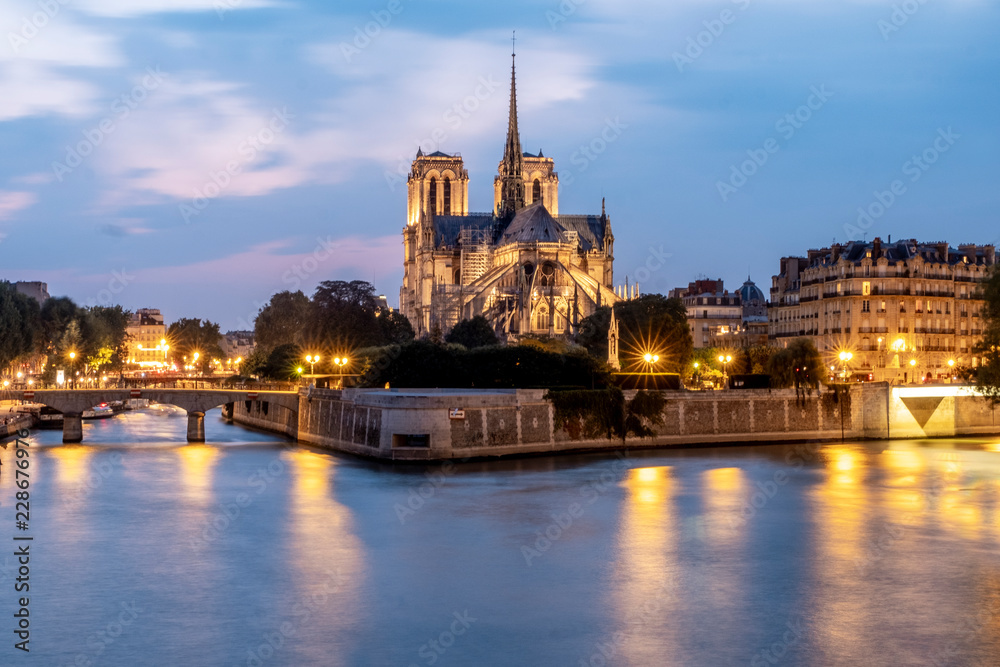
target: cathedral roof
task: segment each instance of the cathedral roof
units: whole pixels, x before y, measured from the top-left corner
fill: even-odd
[[[463,228],[467,228],[475,230],[492,230],[495,220],[493,213],[471,213],[467,215],[435,215],[433,219],[435,241],[436,247],[452,247],[457,245]]]
[[[563,234],[566,230],[545,208],[540,201],[519,210],[504,232],[498,245],[513,243],[550,242],[561,242],[564,238]]]

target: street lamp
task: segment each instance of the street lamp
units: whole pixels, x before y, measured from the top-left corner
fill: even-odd
[[[724,378],[724,384],[728,387],[728,378],[727,365],[732,359],[732,355],[721,355],[717,358],[723,366]]]
[[[71,361],[70,367],[72,383],[71,384],[72,388],[75,388],[76,384],[75,376],[72,375],[73,371],[75,368],[75,364],[76,352],[72,350],[68,355]]]
[[[655,354],[647,353],[644,354],[643,358],[647,364],[651,364],[655,363],[659,361],[659,356]]]
[[[305,360],[310,364],[311,370],[310,374],[314,376],[314,365],[320,361],[320,355],[306,355]]]
[[[846,364],[853,358],[853,354],[848,351],[841,351],[838,356],[841,362],[842,371],[841,374],[845,381],[847,377],[846,368]]]

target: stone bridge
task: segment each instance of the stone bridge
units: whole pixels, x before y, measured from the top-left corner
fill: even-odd
[[[63,413],[63,443],[82,442],[82,413],[103,402],[126,401],[133,399],[146,399],[158,403],[174,405],[188,411],[187,441],[192,442],[204,442],[204,413],[211,409],[239,401],[266,401],[271,404],[297,413],[299,408],[298,392],[292,391],[259,391],[207,389],[161,388],[139,389],[55,389],[18,392],[9,398],[17,398],[45,405]]]

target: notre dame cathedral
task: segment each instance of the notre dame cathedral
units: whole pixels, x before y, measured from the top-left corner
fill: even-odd
[[[437,328],[446,334],[457,321],[483,314],[503,341],[512,342],[525,335],[566,336],[575,333],[578,323],[601,305],[612,305],[620,298],[613,287],[613,233],[602,203],[601,215],[559,215],[558,178],[552,158],[522,152],[517,119],[515,67],[512,63],[509,119],[505,149],[494,183],[494,211],[487,213],[468,212],[468,174],[459,155],[418,151],[408,177],[408,214],[404,235],[404,278],[399,305],[419,336]]]

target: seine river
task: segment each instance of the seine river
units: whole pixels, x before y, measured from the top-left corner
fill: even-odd
[[[206,416],[207,445],[187,445],[184,412],[161,407],[84,425],[84,445],[62,446],[60,432],[35,432],[30,439],[30,530],[15,529],[14,444],[3,451],[0,485],[0,600],[0,665],[404,665],[1000,665],[1000,438],[717,448],[396,468],[300,446],[221,422],[216,410]],[[30,535],[30,655],[15,649],[18,569],[14,536]]]

